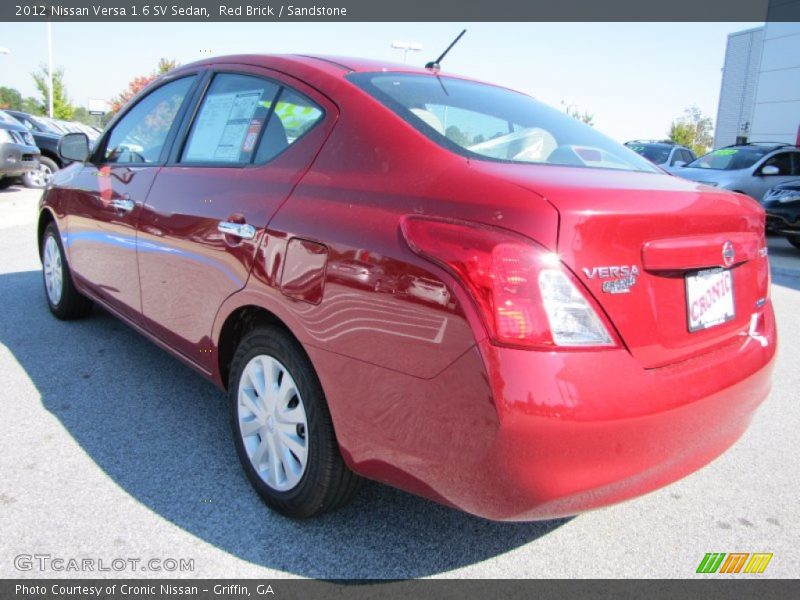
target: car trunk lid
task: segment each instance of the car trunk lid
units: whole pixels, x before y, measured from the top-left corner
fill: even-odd
[[[512,181],[546,198],[559,212],[558,252],[562,261],[580,278],[603,308],[631,353],[648,369],[678,362],[714,349],[747,332],[753,313],[767,300],[768,268],[765,252],[763,210],[751,199],[666,175],[538,165],[483,163],[480,168]],[[729,319],[705,328],[698,328],[696,317],[711,319],[716,312]],[[686,281],[701,270],[705,276]]]

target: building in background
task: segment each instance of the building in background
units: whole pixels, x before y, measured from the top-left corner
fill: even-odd
[[[765,27],[759,27],[729,34],[727,43],[715,132],[714,147],[717,148],[733,144],[738,136],[746,135],[751,123],[762,52],[762,45]]]
[[[769,22],[765,26],[734,33],[728,36],[715,135],[715,148],[736,143],[738,137],[743,136],[752,141],[771,141],[797,144],[800,133],[800,23]]]

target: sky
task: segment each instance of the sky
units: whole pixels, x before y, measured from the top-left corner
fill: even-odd
[[[563,109],[562,102],[594,115],[595,127],[618,141],[666,137],[670,123],[688,106],[695,105],[715,120],[727,34],[760,25],[756,23],[304,23],[254,23],[53,23],[53,64],[64,69],[67,91],[74,104],[86,106],[90,98],[111,98],[124,89],[132,78],[152,71],[161,57],[173,58],[185,64],[209,55],[244,53],[293,53],[356,56],[402,62],[402,51],[390,48],[391,41],[400,40],[421,43],[425,50],[409,54],[409,63],[422,65],[438,56],[463,27],[468,31],[443,62],[443,73],[451,72],[503,85],[527,93],[546,103]],[[0,85],[14,87],[25,96],[37,94],[30,73],[47,60],[47,29],[44,23],[5,23],[0,23],[0,45],[9,49],[11,54],[0,54]]]

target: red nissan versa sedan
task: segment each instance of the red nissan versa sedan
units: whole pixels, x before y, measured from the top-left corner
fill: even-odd
[[[633,497],[683,477],[718,456],[742,434],[768,391],[776,341],[762,209],[750,198],[669,176],[632,151],[558,111],[508,89],[420,69],[355,59],[296,56],[233,56],[206,60],[174,70],[147,88],[119,114],[91,151],[83,134],[68,134],[60,143],[64,159],[79,161],[56,174],[41,203],[38,231],[46,295],[51,311],[62,320],[83,316],[97,303],[228,391],[235,444],[248,478],[270,506],[287,515],[304,518],[340,506],[351,497],[362,475],[493,520],[529,520],[568,515]]]

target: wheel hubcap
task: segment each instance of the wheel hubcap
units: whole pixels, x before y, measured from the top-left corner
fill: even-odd
[[[29,175],[31,181],[38,187],[44,187],[52,180],[52,170],[47,166],[43,164],[40,164],[38,169],[31,171]]]
[[[237,409],[240,433],[244,447],[252,465],[263,481],[270,487],[279,491],[286,491],[296,487],[305,472],[308,457],[307,418],[303,402],[294,380],[285,366],[271,356],[259,355],[250,360],[243,371],[239,384]]]
[[[47,294],[50,301],[53,305],[57,305],[60,301],[62,295],[63,275],[62,261],[60,251],[55,238],[49,234],[45,244],[43,262],[45,285]]]

